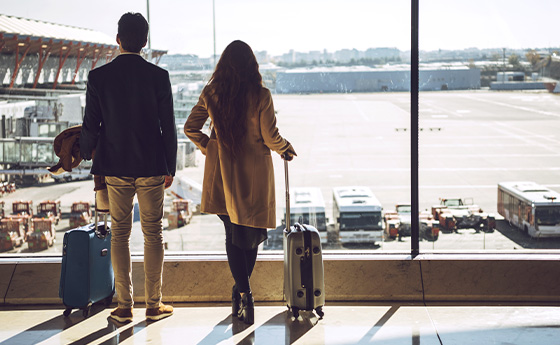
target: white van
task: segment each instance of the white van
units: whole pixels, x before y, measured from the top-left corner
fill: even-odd
[[[333,216],[335,220],[335,228],[338,232],[341,243],[373,243],[383,240],[382,211],[382,207],[379,201],[368,187],[360,186],[350,186],[348,187],[337,187],[333,188]]]

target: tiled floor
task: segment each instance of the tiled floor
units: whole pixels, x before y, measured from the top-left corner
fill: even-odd
[[[353,306],[345,305],[326,305],[325,318],[320,320],[309,314],[298,320],[293,320],[284,306],[257,306],[255,325],[249,327],[229,316],[231,309],[224,305],[183,304],[175,306],[175,315],[156,322],[146,322],[143,308],[135,308],[134,322],[124,325],[116,324],[108,320],[109,309],[95,308],[90,317],[84,319],[81,312],[76,311],[67,318],[62,316],[62,309],[44,308],[15,308],[1,307],[0,312],[0,344],[165,344],[363,344],[412,345],[421,344],[478,345],[495,344],[506,345],[537,344],[541,345],[560,344],[560,307],[528,306],[442,306],[402,305]]]

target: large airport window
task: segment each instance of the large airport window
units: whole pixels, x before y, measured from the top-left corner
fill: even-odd
[[[290,1],[284,10],[270,2],[262,4],[268,22],[258,33],[242,25],[244,17],[250,23],[251,13],[216,4],[216,19],[217,55],[232,40],[239,38],[251,45],[258,60],[265,85],[272,93],[280,133],[292,143],[298,155],[289,165],[291,201],[291,224],[297,221],[317,227],[325,250],[409,251],[411,241],[393,239],[385,234],[384,209],[409,202],[409,114],[409,83],[410,45],[408,0],[383,5],[352,1],[343,8],[297,3],[298,11],[293,11]],[[213,60],[199,57],[166,55],[161,60],[171,72],[177,91],[175,101],[180,137],[183,124],[209,76]],[[183,210],[173,204],[171,208],[170,229],[165,235],[178,241],[168,243],[168,250],[223,250],[223,225],[216,216],[194,214],[183,227],[176,223]],[[269,239],[262,245],[265,252],[279,252],[282,248],[282,231],[285,226],[285,194],[283,161],[274,153],[277,228],[269,230]],[[204,156],[194,149],[192,162],[196,162],[196,167],[188,166],[181,173],[184,182],[199,187],[202,183]],[[358,33],[381,32],[393,22],[399,22],[395,29],[366,40]],[[224,14],[230,10],[237,16],[235,30],[231,31],[230,20]],[[282,24],[282,18],[288,18],[301,24],[293,27]],[[177,194],[197,196],[182,185]],[[280,31],[269,30],[270,27],[283,27]],[[340,10],[347,14],[341,19]],[[308,37],[299,41],[298,36]]]
[[[301,222],[318,228],[325,251],[358,251],[370,253],[410,252],[412,243],[411,174],[411,138],[419,137],[419,247],[421,252],[541,249],[560,248],[560,188],[556,174],[560,161],[558,95],[560,91],[560,49],[555,43],[553,10],[540,11],[538,16],[526,16],[527,1],[504,4],[431,0],[420,3],[419,126],[417,134],[411,129],[411,12],[409,0],[385,2],[351,0],[341,3],[310,1],[263,1],[257,7],[245,0],[230,3],[223,1],[192,3],[173,11],[154,1],[151,5],[151,37],[142,55],[170,72],[179,142],[176,178],[165,199],[164,237],[168,253],[224,252],[225,229],[217,216],[199,212],[205,157],[183,134],[183,127],[225,46],[237,38],[247,42],[255,52],[265,86],[272,91],[279,132],[292,143],[298,155],[290,164],[291,223]],[[52,139],[59,131],[82,122],[86,78],[89,68],[101,66],[115,57],[114,35],[119,14],[114,14],[114,25],[106,27],[94,22],[59,24],[90,28],[110,37],[104,48],[91,49],[82,65],[78,48],[70,48],[67,64],[56,80],[61,55],[54,52],[47,58],[41,78],[35,78],[44,52],[29,53],[13,79],[14,52],[5,44],[0,69],[4,92],[0,94],[1,132],[2,198],[5,218],[25,206],[33,215],[42,201],[61,201],[62,219],[56,225],[55,244],[40,251],[33,250],[6,226],[1,227],[2,254],[60,255],[64,231],[92,220],[94,183],[88,173],[90,163],[82,164],[71,173],[52,176],[44,170],[57,159],[52,153]],[[270,230],[261,252],[281,253],[285,216],[284,162],[273,153],[276,185],[276,228]],[[143,253],[143,238],[136,204],[131,243],[132,253]],[[32,20],[49,23],[61,21],[39,12]],[[530,1],[531,7],[558,7],[543,0]],[[128,10],[146,13],[144,2]],[[197,13],[185,22],[185,13]]]
[[[420,5],[420,129],[419,134],[420,184],[419,188],[421,209],[439,223],[439,239],[433,242],[421,241],[420,249],[438,251],[461,250],[473,251],[490,250],[559,249],[560,222],[553,215],[560,209],[558,176],[555,172],[560,162],[558,152],[558,87],[559,47],[553,36],[553,25],[547,23],[546,16],[525,16],[529,2],[523,1],[503,7],[497,3],[459,2],[423,1]],[[422,72],[433,78],[438,73],[444,73],[448,82],[423,89],[429,83],[422,83]],[[530,5],[551,10],[549,2],[539,1]],[[428,71],[429,66],[440,66],[440,72]],[[481,25],[469,25],[476,22]]]

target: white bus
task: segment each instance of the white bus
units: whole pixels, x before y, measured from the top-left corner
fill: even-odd
[[[373,243],[383,240],[382,211],[382,207],[379,201],[368,187],[358,186],[352,187],[337,187],[333,188],[333,215],[335,222],[335,228],[338,232],[341,243]]]
[[[511,224],[526,232],[532,237],[553,237],[560,236],[560,193],[551,190],[545,187],[532,182],[503,182],[498,184],[498,212]]]
[[[314,187],[299,187],[290,189],[290,216],[291,214],[290,224],[297,222],[314,226],[319,232],[321,240],[321,243],[327,243],[327,221],[325,211],[325,203],[320,188]]]

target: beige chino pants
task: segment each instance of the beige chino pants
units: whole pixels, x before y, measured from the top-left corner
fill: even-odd
[[[111,256],[114,272],[118,306],[122,308],[133,308],[132,270],[129,244],[132,226],[133,200],[136,193],[139,205],[141,225],[144,238],[145,299],[147,308],[158,308],[161,303],[162,274],[164,253],[162,227],[164,191],[164,176],[144,177],[135,178],[131,177],[120,177],[106,176],[106,182],[109,196],[112,238],[111,243]]]

